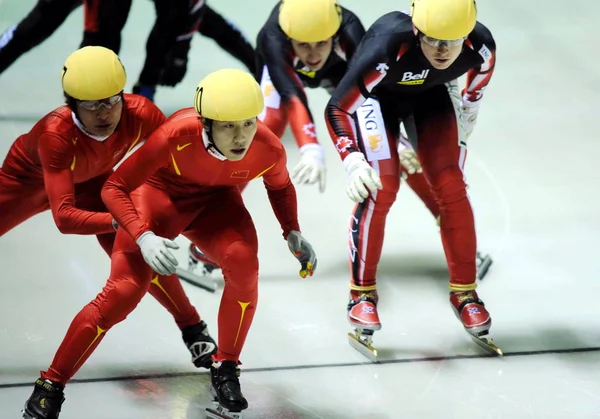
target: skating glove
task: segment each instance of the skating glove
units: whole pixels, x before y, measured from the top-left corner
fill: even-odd
[[[383,188],[379,175],[369,164],[362,153],[358,152],[352,152],[343,161],[346,172],[347,180],[348,184],[347,189],[348,196],[355,202],[363,202],[369,195],[369,193],[374,193],[378,189]]]
[[[460,104],[460,118],[464,129],[468,139],[469,138],[474,128],[476,121],[480,105],[480,101],[471,102],[463,98]]]
[[[398,151],[399,155],[400,163],[404,170],[410,175],[417,173],[421,173],[422,169],[416,153],[414,149],[405,145],[407,144],[399,140],[398,147]],[[409,141],[402,133],[401,135],[402,139],[407,142]]]
[[[317,259],[313,248],[310,243],[303,238],[300,232],[291,230],[287,237],[288,247],[293,255],[297,258],[301,265],[301,269],[298,274],[303,278],[313,275],[317,265]]]
[[[301,156],[301,160],[293,170],[292,176],[295,182],[299,184],[309,184],[311,185],[318,182],[320,193],[324,192],[326,181],[326,169],[325,165],[324,152],[320,144],[315,144],[311,143],[305,145],[300,148]]]
[[[169,249],[177,249],[180,247],[174,242],[165,238],[157,236],[152,231],[146,231],[136,241],[140,248],[144,259],[149,266],[151,266],[154,271],[162,275],[167,275],[175,273],[176,267],[178,265],[178,261]]]

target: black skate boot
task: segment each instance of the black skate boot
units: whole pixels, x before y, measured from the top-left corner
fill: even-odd
[[[36,380],[33,392],[29,399],[28,399],[22,412],[24,419],[58,419],[62,404],[65,400],[62,386],[51,381],[40,378]]]
[[[211,392],[217,405],[216,409],[207,409],[207,418],[226,418],[237,419],[242,417],[240,412],[248,407],[248,403],[242,394],[239,379],[240,371],[236,363],[232,361],[224,361],[220,363],[214,363],[211,368],[211,379],[212,385]]]
[[[192,356],[192,361],[195,366],[199,368],[210,368],[212,364],[212,355],[217,352],[217,345],[213,338],[209,335],[207,326],[204,321],[200,321],[198,324],[182,329],[182,337]]]

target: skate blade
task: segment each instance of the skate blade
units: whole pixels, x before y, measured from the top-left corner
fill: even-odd
[[[371,345],[364,341],[355,334],[357,333],[348,332],[348,339],[349,343],[353,348],[373,362],[376,363],[378,362],[378,351]]]
[[[242,419],[244,415],[240,412],[231,412],[228,410],[217,404],[216,408],[206,408],[206,417],[212,419]]]
[[[494,353],[499,356],[503,356],[503,352],[502,349],[495,345],[492,338],[490,337],[478,337],[471,335],[472,340],[481,347],[486,350],[490,352]]]
[[[217,289],[217,285],[215,281],[211,279],[202,277],[182,268],[176,267],[176,275],[182,280],[210,292],[214,293]]]
[[[478,257],[477,276],[480,281],[483,280],[487,273],[493,262],[490,256],[488,255],[483,256],[485,257]]]

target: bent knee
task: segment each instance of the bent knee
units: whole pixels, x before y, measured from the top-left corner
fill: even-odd
[[[438,200],[445,203],[450,203],[464,198],[467,196],[466,185],[464,178],[464,174],[460,168],[456,167],[449,167],[444,169],[434,178],[430,180],[433,192]]]
[[[122,280],[117,283],[109,285],[104,289],[102,293],[98,295],[92,304],[98,309],[106,329],[110,328],[124,320],[137,306],[147,291],[147,288],[142,286],[134,280]]]
[[[224,256],[221,260],[221,264],[225,278],[230,283],[235,286],[240,286],[246,288],[252,288],[257,285],[258,277],[258,269],[259,265],[257,247],[245,241],[236,241],[229,244],[224,252]]]

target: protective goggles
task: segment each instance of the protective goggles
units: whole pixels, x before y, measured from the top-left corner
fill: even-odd
[[[121,93],[110,97],[106,99],[100,100],[88,100],[78,101],[81,107],[87,110],[94,111],[100,110],[102,108],[110,109],[114,106],[121,101],[122,97]]]
[[[462,45],[466,38],[466,37],[461,38],[453,40],[441,40],[434,38],[421,34],[421,41],[433,47],[451,47],[458,46]]]

